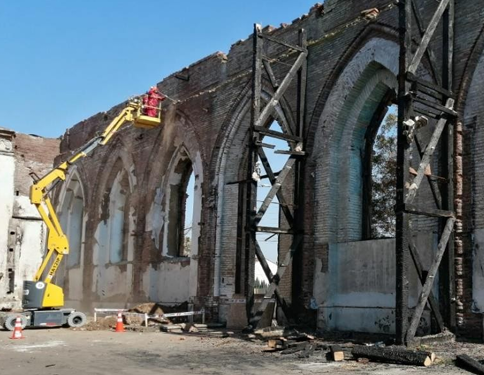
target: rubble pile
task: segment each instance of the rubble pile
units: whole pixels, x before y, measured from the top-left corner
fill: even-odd
[[[281,355],[296,354],[298,358],[308,358],[312,356],[317,356],[327,361],[340,362],[350,360],[357,361],[360,363],[369,363],[370,361],[427,367],[433,364],[437,356],[432,352],[421,350],[409,350],[403,347],[391,345],[387,346],[382,342],[377,344],[357,345],[351,343],[347,343],[343,345],[330,345],[317,340],[314,336],[285,328],[277,327],[270,327],[255,331],[254,336],[266,341],[267,345],[262,351],[265,352],[277,352]]]
[[[116,316],[105,316],[107,317],[98,318],[97,321],[91,321],[86,324],[86,325],[80,328],[75,328],[75,330],[97,331],[98,330],[108,330],[112,329],[116,326],[117,318]]]

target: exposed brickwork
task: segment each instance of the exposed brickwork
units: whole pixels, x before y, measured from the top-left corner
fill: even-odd
[[[32,172],[41,177],[52,169],[54,159],[58,154],[60,140],[41,137],[19,133],[16,133],[14,144],[16,165],[15,182],[15,186],[20,195],[28,196],[30,187],[32,183],[32,177],[28,174]]]
[[[52,169],[54,157],[58,154],[59,146],[59,140],[18,133],[0,128],[0,146],[1,192],[0,203],[1,207],[0,228],[0,309],[21,308],[23,280],[31,280],[40,264],[42,255],[45,249],[46,227],[42,222],[40,216],[35,207],[29,201],[30,187],[33,181],[30,172],[40,177]]]
[[[83,275],[84,304],[115,302],[128,304],[155,298],[153,290],[173,287],[172,283],[187,283],[197,291],[189,296],[195,302],[211,308],[213,316],[227,319],[225,302],[217,303],[219,299],[242,297],[236,294],[237,277],[244,284],[244,275],[237,272],[237,253],[243,260],[243,240],[240,236],[239,197],[242,184],[228,184],[246,179],[244,166],[247,150],[251,86],[252,42],[250,37],[233,45],[228,54],[216,53],[163,80],[158,86],[162,92],[180,101],[166,108],[163,128],[150,131],[127,128],[116,135],[111,144],[79,163],[77,168],[83,187],[87,215]],[[365,1],[327,0],[324,6],[314,6],[308,14],[276,29],[266,28],[264,32],[297,44],[298,28],[307,29],[309,45],[306,117],[307,123],[305,148],[308,156],[304,163],[304,191],[303,214],[305,237],[301,253],[297,254],[293,270],[283,278],[282,291],[298,308],[301,319],[315,323],[315,313],[309,307],[314,298],[319,304],[329,289],[322,281],[328,270],[328,244],[361,240],[360,163],[362,134],[368,121],[386,89],[395,87],[398,68],[398,10],[394,1],[374,0]],[[471,112],[464,120],[463,171],[462,201],[461,213],[463,224],[456,238],[457,291],[463,295],[458,307],[460,332],[481,334],[480,315],[472,312],[473,230],[484,227],[484,216],[480,215],[484,194],[478,182],[482,170],[483,136],[476,129],[482,120],[484,104],[477,96],[467,95],[472,82],[481,87],[484,80],[478,68],[484,42],[481,33],[483,23],[482,6],[477,0],[456,4],[454,87],[459,99],[458,106],[461,117]],[[131,288],[127,297],[104,300],[96,290],[96,271],[92,264],[97,244],[96,232],[103,218],[99,209],[108,183],[106,177],[119,158],[134,180],[128,204],[133,210],[134,226],[131,233],[134,243]],[[170,163],[181,145],[186,148],[193,163],[197,160],[201,181],[201,211],[198,244],[198,254],[190,259],[168,259],[153,239],[157,220],[163,219],[153,216],[153,202],[159,199],[162,213],[165,206],[164,197],[168,187]],[[63,137],[58,161],[90,139],[113,119],[125,102],[104,113],[100,113],[72,127]],[[276,76],[282,78],[295,56],[283,46],[271,46],[265,53],[269,56],[279,56],[285,64],[273,64]],[[176,263],[190,268],[190,275],[172,280],[164,276],[165,268]],[[417,1],[426,24],[437,4],[433,0]],[[418,220],[419,232],[437,232],[436,220]],[[292,84],[284,97],[295,116],[296,88]],[[420,202],[429,202],[430,190],[424,182]],[[360,12],[370,8],[379,8],[377,18],[368,17]],[[438,58],[441,34],[439,30],[433,45]],[[429,65],[425,60],[419,75],[428,75]],[[281,253],[287,249],[288,239],[281,239]],[[161,225],[157,234],[161,239],[167,227]],[[272,93],[267,86],[263,86],[265,98]]]

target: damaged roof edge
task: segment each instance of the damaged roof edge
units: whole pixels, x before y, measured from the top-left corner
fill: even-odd
[[[204,76],[202,71],[206,69],[214,70],[213,62],[218,61],[221,66],[231,62],[231,56],[234,63],[236,62],[240,65],[233,69],[228,68],[217,78],[225,79],[251,68],[251,60],[240,57],[252,47],[252,34],[250,34],[247,39],[238,41],[231,45],[229,53],[225,53],[220,51],[215,52],[169,75],[156,84],[161,90],[172,96],[179,96],[176,94],[182,94],[179,99],[183,100],[186,95],[191,93],[180,88],[179,81],[189,81],[191,75],[195,72],[199,72],[200,76]],[[291,30],[302,26],[299,24],[312,16],[319,17],[324,15],[324,4],[317,3],[310,8],[308,13],[301,16],[293,20],[291,24],[281,23],[280,27],[268,26],[263,27],[266,33],[273,34],[279,34],[283,38],[287,35],[291,35]],[[126,100],[113,106],[108,110],[99,112],[73,125],[64,132],[63,137],[75,128],[84,124],[88,121],[97,118],[100,116],[110,115],[128,101]],[[196,91],[202,91],[220,82],[215,79],[211,81],[207,80],[202,82],[196,87]]]

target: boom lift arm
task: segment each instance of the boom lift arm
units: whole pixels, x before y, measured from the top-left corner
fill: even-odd
[[[161,111],[160,106],[156,107],[157,117],[151,117],[143,114],[146,107],[138,97],[130,101],[120,113],[107,127],[103,132],[91,140],[72,156],[41,178],[36,180],[30,190],[30,200],[36,207],[42,219],[48,228],[47,251],[41,265],[35,275],[33,281],[24,281],[23,308],[28,309],[60,308],[65,303],[62,288],[51,283],[64,255],[69,254],[69,244],[48,194],[58,182],[65,181],[68,172],[75,163],[88,155],[99,146],[106,145],[112,137],[125,122],[132,122],[135,127],[146,128],[150,129],[159,126],[161,122]]]

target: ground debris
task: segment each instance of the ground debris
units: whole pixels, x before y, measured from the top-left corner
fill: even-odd
[[[345,357],[344,353],[342,349],[339,345],[333,345],[330,347],[331,359],[336,362],[340,361],[344,361]]]
[[[310,343],[308,342],[315,339],[315,337],[305,333],[301,333],[293,329],[287,329],[283,327],[268,327],[266,328],[255,331],[255,334],[261,338],[267,340],[267,347],[263,349],[263,352],[269,352],[280,351],[282,355],[290,354],[302,351],[304,351],[303,357],[308,358],[313,353],[317,346],[308,344]]]
[[[357,359],[357,361],[358,363],[367,364],[369,363],[369,359],[367,358],[361,357]]]
[[[416,347],[424,345],[429,345],[443,343],[451,343],[455,342],[455,336],[452,332],[445,330],[444,332],[433,335],[429,335],[422,337],[415,337],[410,344],[412,347]]]
[[[153,315],[162,315],[165,313],[163,309],[160,304],[154,303],[145,303],[138,305],[128,310],[130,312],[140,313],[144,314]]]
[[[105,317],[99,317],[98,316],[97,321],[91,321],[89,322],[83,327],[81,329],[88,331],[107,330],[112,329],[116,326],[117,321],[117,317],[115,316],[107,316]]]
[[[314,352],[316,348],[316,345],[308,343],[300,353],[297,354],[298,358],[308,358],[313,355]]]
[[[264,339],[278,338],[282,337],[290,340],[301,341],[312,340],[316,337],[303,333],[296,331],[298,330],[278,326],[273,327],[268,327],[254,331],[254,334]]]
[[[484,365],[478,361],[465,354],[461,355],[458,355],[456,359],[456,364],[457,366],[473,373],[478,374],[484,375]]]
[[[372,360],[382,362],[403,364],[406,365],[429,366],[435,361],[435,354],[427,351],[421,351],[407,350],[403,348],[395,346],[391,347],[365,346],[356,346],[352,349],[352,353],[355,358],[363,357]]]
[[[156,303],[143,303],[132,308],[128,310],[128,312],[148,315],[148,324],[151,322],[157,324],[171,324],[172,322],[168,318],[162,317],[165,313],[164,308],[160,305]],[[140,325],[144,324],[144,317],[140,315],[139,316],[126,314],[128,315],[124,315],[124,320],[126,324],[131,325]]]

